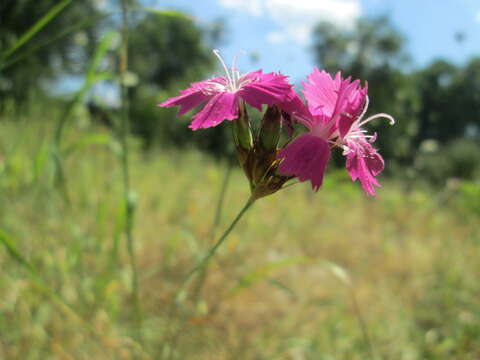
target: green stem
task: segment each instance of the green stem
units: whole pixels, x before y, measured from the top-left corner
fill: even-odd
[[[50,287],[47,281],[41,275],[42,272],[29,262],[15,246],[14,242],[7,233],[3,232],[0,228],[0,244],[3,244],[13,260],[19,264],[24,269],[31,278],[31,285],[45,295],[67,315],[84,327],[96,339],[103,339],[103,335],[96,329],[75,310],[75,308],[66,301]],[[142,347],[135,342],[131,342],[136,348],[145,355]]]
[[[131,196],[129,169],[129,154],[127,141],[129,132],[129,107],[127,89],[123,82],[128,66],[128,17],[127,19],[128,7],[127,0],[121,0],[122,14],[122,46],[120,60],[120,74],[122,113],[121,120],[121,138],[122,154],[121,158],[123,186],[124,190],[124,200],[126,208],[125,219],[125,232],[127,248],[132,275],[131,281],[133,308],[136,326],[137,340],[142,344],[142,336],[141,331],[143,322],[139,298],[139,286],[136,260],[134,252],[133,220],[135,209],[134,202]]]
[[[207,266],[210,260],[215,254],[218,249],[223,243],[231,232],[235,227],[238,222],[246,212],[253,204],[256,200],[254,198],[250,197],[246,203],[237,215],[230,225],[215,244],[202,259],[187,275],[184,281],[184,284],[187,284],[188,282],[196,272]]]
[[[227,167],[223,181],[221,187],[219,198],[217,204],[215,215],[211,230],[211,236],[213,240],[215,237],[217,228],[220,223],[223,207],[225,196],[233,166],[233,162],[229,161]],[[195,287],[193,291],[193,303],[197,303],[197,301],[203,288],[207,275],[207,268],[205,268],[200,272],[199,278]]]
[[[211,231],[212,235],[213,238],[215,235],[216,230],[220,222],[223,208],[224,200],[230,177],[232,171],[233,163],[229,160],[228,165],[222,184],[220,195],[217,204],[214,220]]]
[[[348,290],[350,294],[353,306],[354,311],[358,321],[365,343],[366,343],[370,353],[371,359],[375,360],[379,358],[378,357],[376,351],[369,333],[367,324],[362,315],[357,299],[353,285],[348,285]]]
[[[171,337],[169,336],[172,324],[172,320],[175,314],[176,307],[175,306],[178,301],[181,297],[185,288],[194,275],[199,271],[205,268],[218,249],[223,243],[239,221],[256,200],[254,197],[250,197],[246,203],[229,226],[215,244],[195,267],[189,272],[180,285],[172,302],[167,313],[167,326],[165,331],[166,337],[164,344],[163,351],[167,350],[162,358],[170,359],[172,355],[172,343],[176,343],[177,337],[181,333],[177,332]],[[170,338],[171,343],[166,339]],[[180,325],[180,329],[184,328]]]

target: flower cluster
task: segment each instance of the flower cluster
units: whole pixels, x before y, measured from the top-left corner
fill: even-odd
[[[333,79],[328,73],[315,68],[303,84],[303,92],[306,102],[302,100],[284,75],[273,73],[265,73],[261,70],[241,75],[237,69],[235,59],[231,70],[226,66],[218,51],[213,51],[224,67],[225,75],[192,84],[190,88],[180,91],[181,95],[168,100],[158,105],[162,107],[180,106],[179,116],[200,105],[205,104],[202,110],[195,114],[189,127],[194,130],[217,126],[225,120],[232,121],[234,136],[240,163],[250,182],[253,198],[258,198],[274,193],[283,187],[286,182],[293,178],[303,181],[310,181],[314,192],[320,188],[333,148],[341,148],[346,159],[346,168],[353,181],[358,179],[367,195],[375,195],[375,187],[380,186],[375,177],[384,169],[384,160],[373,145],[378,135],[368,135],[363,125],[377,118],[387,118],[392,125],[395,121],[390,115],[382,113],[363,119],[369,104],[367,83],[362,87],[359,80],[344,79],[339,71]],[[258,135],[253,137],[247,111],[246,103],[262,112],[262,105],[267,106]],[[300,123],[308,131],[303,131],[299,136],[293,137],[293,126]],[[282,141],[282,129],[286,129],[286,140]]]

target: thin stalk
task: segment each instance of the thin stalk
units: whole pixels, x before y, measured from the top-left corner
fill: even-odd
[[[143,321],[139,298],[139,286],[136,260],[134,252],[133,221],[135,209],[134,203],[131,194],[129,170],[129,155],[127,142],[129,133],[129,109],[127,89],[123,81],[128,68],[128,7],[127,0],[121,0],[122,16],[122,45],[120,59],[120,69],[121,101],[122,106],[121,117],[121,129],[120,134],[122,150],[121,157],[122,177],[123,183],[125,210],[125,233],[128,253],[132,275],[131,283],[132,291],[133,310],[134,314],[137,340],[142,344],[142,335],[141,331]]]
[[[27,43],[40,31],[61,12],[64,8],[72,2],[72,0],[64,0],[57,4],[52,8],[41,18],[22,35],[12,46],[2,53],[0,53],[0,60],[2,61],[6,59],[10,56],[20,48]]]
[[[31,46],[20,54],[15,56],[1,64],[0,65],[0,71],[5,69],[15,64],[25,58],[32,56],[32,54],[62,38],[67,36],[81,29],[86,28],[103,19],[107,17],[112,15],[112,13],[105,13],[92,18],[85,19],[82,21],[65,29],[62,31],[44,41]]]
[[[352,283],[347,286],[352,301],[354,312],[359,324],[364,340],[368,347],[370,353],[370,357],[374,360],[378,358],[376,351],[369,333],[367,324],[363,317],[362,313],[360,309],[354,289]]]
[[[222,235],[217,241],[214,245],[195,267],[189,272],[183,282],[184,285],[186,285],[195,273],[207,266],[212,257],[213,257],[218,249],[223,243],[231,232],[235,227],[238,222],[246,212],[253,204],[256,200],[254,198],[250,197],[246,203],[229,226]]]
[[[211,235],[213,241],[215,238],[217,228],[220,223],[222,214],[224,201],[230,177],[232,171],[233,163],[229,161],[222,183],[220,193],[217,204],[213,223],[211,229]],[[199,275],[199,278],[194,290],[192,298],[194,303],[197,303],[197,301],[203,288],[205,281],[207,277],[207,268],[204,268]]]
[[[63,165],[63,155],[61,151],[61,143],[63,131],[66,123],[70,116],[75,105],[81,100],[82,92],[78,91],[73,98],[69,101],[60,117],[57,122],[55,130],[54,135],[52,146],[52,154],[51,154],[54,165],[54,185],[60,189],[66,203],[69,204],[70,202],[70,197],[68,192],[67,181]]]
[[[69,197],[67,185],[67,179],[63,167],[64,158],[67,154],[61,150],[61,143],[65,126],[70,119],[73,111],[76,105],[82,102],[85,96],[91,88],[98,80],[102,78],[97,72],[102,59],[103,59],[113,38],[113,32],[105,34],[105,35],[96,48],[94,55],[88,67],[84,82],[81,88],[77,90],[71,100],[66,105],[62,114],[57,121],[52,146],[52,152],[51,156],[55,166],[54,170],[54,185],[60,189],[67,203],[69,203]]]
[[[247,211],[254,203],[256,199],[251,196],[229,226],[222,235],[210,249],[207,253],[186,276],[180,285],[170,305],[167,315],[167,326],[165,332],[168,339],[172,324],[172,319],[175,314],[175,306],[182,296],[185,288],[196,273],[205,268],[218,249],[225,241],[240,220]],[[166,354],[163,355],[163,358],[170,359],[173,355],[173,347],[172,345],[176,343],[178,336],[180,332],[178,331],[171,337],[172,343],[169,344],[167,339],[163,340],[164,345],[163,346],[164,352],[166,349]],[[181,331],[182,326],[180,326]]]
[[[31,278],[31,283],[34,288],[38,290],[46,296],[68,316],[81,325],[92,335],[97,339],[104,339],[104,335],[100,333],[86,320],[76,311],[74,307],[64,300],[61,296],[51,289],[48,283],[41,275],[42,272],[40,271],[24,257],[8,234],[0,230],[0,244],[3,244],[7,252],[16,263],[24,269]],[[132,342],[135,348],[141,352],[146,360],[148,357],[141,346],[135,342]]]
[[[227,169],[221,186],[221,190],[219,198],[217,204],[215,215],[211,230],[212,237],[215,237],[216,230],[221,220],[221,218],[225,196],[233,166],[233,163],[229,160]]]

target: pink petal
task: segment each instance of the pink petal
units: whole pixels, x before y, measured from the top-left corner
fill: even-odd
[[[301,181],[310,180],[314,191],[318,190],[322,183],[325,170],[331,154],[330,148],[327,142],[319,137],[308,133],[301,135],[277,154],[277,159],[283,159],[278,169],[279,174],[284,175],[294,175]]]
[[[236,94],[225,92],[215,94],[211,99],[204,108],[204,109],[195,115],[192,122],[189,126],[192,130],[197,130],[201,128],[207,128],[216,126],[226,119],[231,120],[238,118],[238,103]]]
[[[359,179],[364,190],[368,195],[375,196],[375,186],[379,187],[380,185],[375,178],[384,168],[384,160],[374,147],[364,141],[357,143],[349,142],[348,146],[352,151],[347,154],[346,167],[353,181]]]
[[[256,71],[245,75],[239,80],[246,83],[238,90],[238,95],[250,105],[261,111],[262,109],[262,105],[275,105],[285,101],[290,93],[292,85],[288,83],[286,76],[272,73],[264,74],[260,71]]]
[[[339,109],[340,117],[339,115],[337,126],[341,137],[343,137],[347,134],[355,120],[360,116],[366,103],[368,89],[366,85],[364,88],[359,87],[360,82],[357,80],[351,83],[344,83],[339,93]]]
[[[167,107],[180,106],[180,110],[179,110],[177,115],[181,115],[184,114],[193,108],[199,105],[208,100],[211,96],[205,94],[199,91],[195,91],[190,93],[181,95],[176,97],[170,98],[164,102],[156,106]]]
[[[338,72],[334,80],[326,71],[320,71],[315,67],[313,72],[307,76],[308,82],[302,82],[304,89],[303,93],[308,102],[310,110],[313,115],[322,115],[330,118],[332,117],[336,106],[338,95],[338,90],[340,89],[341,81],[341,76]]]
[[[290,115],[291,122],[296,121],[300,122],[310,130],[314,127],[315,121],[310,113],[309,109],[295,91],[294,89],[291,89],[286,99],[278,105],[283,111]]]
[[[287,113],[293,116],[307,117],[311,115],[308,108],[293,88],[291,88],[284,101],[278,104],[281,109]]]
[[[217,77],[209,80],[198,82],[191,83],[191,87],[180,91],[181,95],[176,97],[169,98],[164,102],[156,106],[163,107],[169,107],[180,106],[180,111],[179,109],[178,115],[184,114],[195,107],[203,103],[214,96],[216,92],[214,91],[215,87],[214,84],[219,84],[221,85],[225,83],[225,78],[221,77]]]
[[[334,79],[324,70],[320,71],[316,68],[307,78],[309,82],[303,82],[304,90],[304,94],[308,102],[310,111],[314,116],[319,117],[325,123],[334,118],[341,137],[344,137],[357,117],[361,114],[366,101],[367,91],[367,87],[361,89],[359,80],[351,81],[350,77],[343,80],[339,71]]]

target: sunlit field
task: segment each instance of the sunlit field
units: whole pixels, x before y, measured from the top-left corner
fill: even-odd
[[[480,59],[478,51],[479,7],[471,1],[439,2],[344,0],[202,0],[1,0],[0,13],[0,360],[480,360]]]
[[[465,184],[455,184],[433,192],[413,183],[407,186],[384,178],[377,198],[369,198],[342,172],[330,171],[321,190],[314,196],[308,184],[297,184],[257,202],[223,245],[204,274],[195,277],[178,295],[184,278],[242,206],[248,195],[248,184],[236,165],[229,178],[218,222],[215,218],[228,165],[194,151],[180,153],[172,150],[156,151],[146,155],[135,149],[131,155],[132,197],[136,207],[134,222],[135,254],[138,267],[142,326],[139,330],[132,312],[131,273],[123,232],[125,214],[122,203],[118,144],[105,128],[78,123],[70,127],[63,144],[70,149],[63,165],[64,183],[56,186],[51,144],[51,121],[29,123],[21,121],[0,124],[1,155],[0,164],[0,220],[2,244],[10,244],[0,251],[0,359],[251,359],[441,359],[478,360],[480,356],[480,261],[480,228],[478,224],[478,205]],[[132,140],[131,149],[139,147]]]

